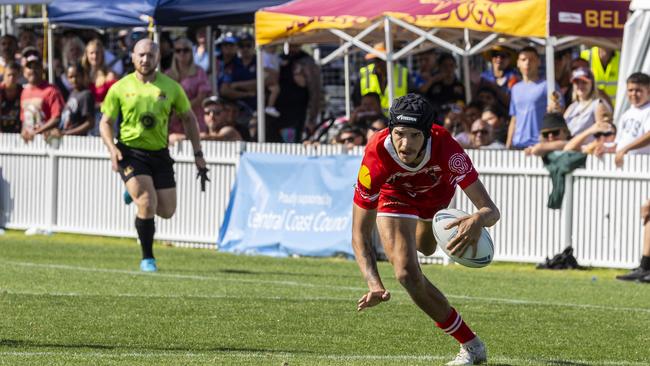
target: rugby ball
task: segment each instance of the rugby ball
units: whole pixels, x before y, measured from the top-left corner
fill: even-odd
[[[494,255],[494,247],[492,239],[488,232],[484,227],[481,231],[481,235],[478,241],[477,246],[476,255],[473,256],[473,249],[467,249],[462,256],[452,255],[446,247],[449,242],[457,235],[458,227],[456,226],[448,230],[444,228],[450,223],[461,217],[468,216],[469,214],[459,209],[442,209],[436,213],[433,218],[432,224],[434,236],[438,244],[444,253],[448,256],[455,262],[468,267],[477,268],[484,267],[491,263]]]

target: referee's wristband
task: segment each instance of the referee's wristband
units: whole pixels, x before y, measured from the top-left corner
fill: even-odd
[[[204,156],[202,151],[200,149],[198,152],[197,150],[194,154],[194,157],[199,158],[203,158]]]

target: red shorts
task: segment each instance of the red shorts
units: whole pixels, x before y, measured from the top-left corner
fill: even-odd
[[[453,198],[453,194],[446,197],[436,197],[436,199],[421,199],[423,198],[413,199],[400,195],[395,195],[387,194],[382,191],[378,199],[377,216],[400,217],[418,219],[427,221],[431,221],[437,211],[447,208]]]

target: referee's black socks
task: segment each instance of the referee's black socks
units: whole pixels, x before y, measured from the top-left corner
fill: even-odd
[[[135,221],[135,225],[141,245],[142,249],[142,255],[143,259],[154,258],[153,253],[153,243],[155,231],[155,227],[154,218],[147,219],[143,219],[136,217]]]

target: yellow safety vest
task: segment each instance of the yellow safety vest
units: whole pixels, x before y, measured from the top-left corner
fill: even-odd
[[[374,63],[360,69],[360,88],[361,96],[371,93],[377,93],[380,97],[381,105],[383,113],[387,116],[391,103],[387,90],[382,90],[377,75],[374,73],[375,67]],[[394,76],[394,97],[396,98],[406,95],[408,91],[408,70],[400,64],[396,64],[393,68]]]
[[[615,51],[606,68],[603,68],[599,54],[599,47],[591,47],[593,48],[581,52],[581,57],[590,63],[590,67],[594,75],[597,87],[605,92],[610,98],[614,106],[616,103],[616,98],[617,86],[619,75],[620,51]]]

